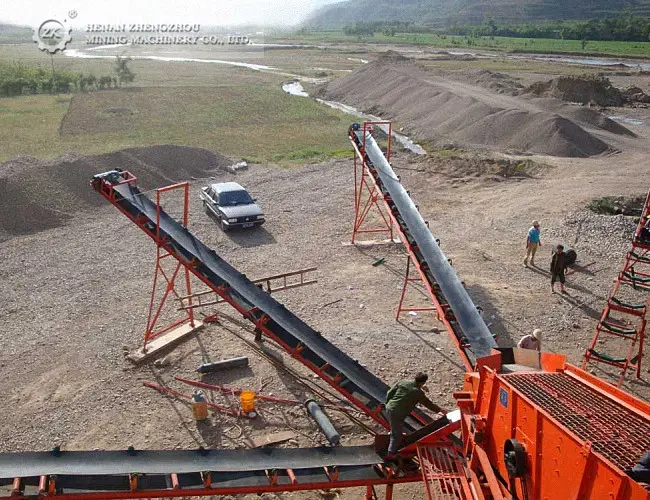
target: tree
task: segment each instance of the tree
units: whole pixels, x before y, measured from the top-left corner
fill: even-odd
[[[497,33],[498,28],[496,22],[494,18],[489,18],[486,23],[486,25],[487,33],[491,36],[495,36]]]
[[[112,78],[109,76],[101,76],[98,81],[98,87],[100,90],[106,88],[110,88],[112,82]]]
[[[115,71],[117,75],[117,79],[120,85],[127,84],[133,82],[135,78],[135,75],[128,66],[132,59],[131,57],[123,57],[119,56],[116,56]]]
[[[97,84],[97,79],[95,75],[91,74],[89,74],[86,78],[87,84],[89,88],[95,88]]]

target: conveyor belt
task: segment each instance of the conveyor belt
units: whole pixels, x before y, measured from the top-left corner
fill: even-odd
[[[497,345],[495,341],[461,282],[439,247],[412,200],[406,191],[370,132],[366,130],[364,139],[364,131],[351,128],[351,134],[360,155],[365,154],[364,161],[373,175],[375,181],[384,195],[384,200],[391,209],[391,215],[408,241],[404,243],[411,247],[421,273],[426,276],[432,290],[439,290],[437,300],[449,306],[453,314],[451,326],[461,348],[461,355],[467,358],[472,366],[477,359],[488,355]]]
[[[205,283],[265,333],[287,350],[291,355],[314,371],[364,412],[388,429],[388,424],[379,407],[384,403],[388,387],[385,383],[331,343],[229,264],[192,234],[189,230],[170,217],[161,208],[159,214],[159,233],[157,227],[157,206],[135,184],[135,178],[127,172],[113,171],[94,176],[91,185],[130,218],[151,237],[156,240]],[[416,409],[406,421],[407,431],[413,431],[430,422],[431,418]]]
[[[12,479],[16,477],[32,477],[46,475],[127,475],[131,473],[153,474],[189,473],[205,471],[224,473],[259,471],[274,469],[310,469],[331,466],[362,466],[378,464],[383,461],[375,451],[374,446],[350,446],[346,447],[325,447],[292,449],[272,448],[265,448],[246,450],[204,450],[200,451],[172,450],[157,451],[147,450],[138,451],[132,454],[127,451],[64,451],[58,455],[48,452],[0,453],[0,479]]]
[[[12,486],[8,491],[0,491],[0,498],[18,500],[45,496],[76,500],[106,500],[110,499],[239,495],[239,494],[344,488],[421,481],[421,476],[415,471],[398,476],[385,467],[371,445],[350,447],[294,449],[208,450],[58,452],[0,453],[0,486]]]

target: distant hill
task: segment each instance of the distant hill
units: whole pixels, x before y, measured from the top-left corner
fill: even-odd
[[[359,21],[401,21],[443,25],[460,24],[481,24],[492,18],[498,23],[521,23],[548,20],[582,20],[627,12],[643,16],[650,16],[650,0],[350,0],[321,8],[304,24],[311,28],[338,28]]]
[[[32,28],[25,26],[20,26],[0,23],[0,43],[17,43],[32,42],[32,38],[33,32]]]

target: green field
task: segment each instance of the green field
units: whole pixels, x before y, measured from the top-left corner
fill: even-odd
[[[288,95],[280,89],[259,85],[191,87],[161,87],[100,91],[82,94],[53,96],[41,95],[0,99],[0,162],[22,154],[46,159],[53,158],[70,151],[85,154],[104,153],[127,147],[161,144],[176,144],[208,148],[237,159],[289,165],[351,154],[346,132],[352,118],[311,100]],[[117,108],[128,112],[115,113]]]
[[[583,51],[581,40],[537,39],[501,37],[484,37],[472,38],[460,36],[429,34],[398,33],[393,36],[378,34],[371,36],[349,36],[340,31],[314,31],[288,34],[281,34],[267,37],[267,42],[304,43],[334,42],[339,43],[360,43],[405,44],[424,45],[441,48],[486,49],[493,51],[517,52],[558,53],[582,55],[603,55],[633,57],[650,57],[650,42],[588,41]]]
[[[309,99],[288,95],[280,89],[289,76],[224,65],[195,62],[166,62],[147,60],[134,60],[131,65],[136,77],[134,88],[57,95],[34,95],[0,99],[0,162],[21,154],[50,159],[69,151],[85,154],[104,153],[127,147],[160,144],[175,144],[209,148],[236,159],[290,165],[351,154],[346,132],[353,118]],[[271,64],[310,75],[310,67],[319,65],[318,54],[271,53],[269,58],[262,51],[258,56],[241,59],[261,64]],[[97,76],[113,74],[114,59],[81,59],[58,54],[52,59],[56,68],[93,74]],[[8,46],[0,44],[0,61],[19,61],[25,65],[49,68],[52,63],[50,57],[36,50],[33,44]],[[177,56],[238,60],[239,54],[231,55],[205,49],[192,50],[174,47]],[[111,108],[129,108],[127,114],[105,112]],[[145,48],[133,48],[127,55],[139,55]],[[355,64],[338,55],[351,68]]]

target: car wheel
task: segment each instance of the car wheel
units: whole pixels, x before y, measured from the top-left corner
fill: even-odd
[[[205,213],[209,215],[211,214],[211,212],[209,208],[207,203],[205,202],[203,203],[204,207]]]

